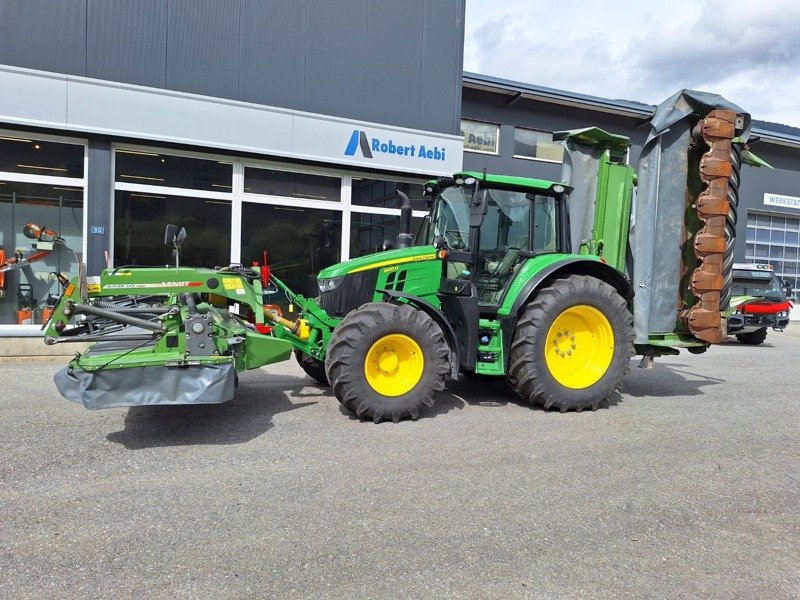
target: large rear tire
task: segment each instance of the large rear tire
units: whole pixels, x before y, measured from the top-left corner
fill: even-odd
[[[620,386],[630,367],[630,358],[634,353],[632,316],[624,300],[613,287],[593,277],[578,275],[557,280],[539,292],[533,301],[526,306],[516,327],[511,347],[508,374],[509,382],[518,394],[530,403],[564,411],[608,406],[608,401]]]
[[[396,422],[405,418],[417,419],[425,407],[433,406],[436,393],[444,389],[445,378],[449,372],[449,349],[439,326],[424,312],[406,304],[368,303],[349,313],[335,330],[328,346],[325,365],[328,379],[331,383],[334,394],[345,407],[364,420],[370,418],[376,423],[389,418]]]
[[[329,385],[325,370],[324,362],[316,359],[296,348],[294,352],[296,360],[306,374],[319,383],[325,386]]]
[[[742,344],[751,345],[759,345],[765,341],[768,333],[767,328],[761,328],[753,332],[740,334],[736,335],[737,340]]]

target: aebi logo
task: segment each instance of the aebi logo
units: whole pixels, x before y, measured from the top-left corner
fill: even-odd
[[[423,144],[419,145],[396,145],[392,139],[384,141],[376,137],[368,138],[365,131],[355,129],[352,133],[344,153],[345,156],[355,156],[356,151],[360,149],[362,157],[373,159],[373,153],[397,155],[426,160],[445,161],[445,147],[427,147]]]

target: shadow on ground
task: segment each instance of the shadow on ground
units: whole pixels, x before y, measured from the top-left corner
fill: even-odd
[[[724,383],[725,380],[702,375],[690,370],[688,366],[683,364],[656,365],[651,369],[640,369],[632,364],[631,371],[623,380],[622,393],[634,397],[655,397],[692,396],[704,394],[703,388]]]
[[[263,434],[273,427],[273,417],[277,414],[302,408],[328,398],[328,390],[305,379],[282,377],[270,378],[263,373],[257,373],[253,376],[243,377],[234,399],[223,404],[167,406],[142,406],[129,408],[124,420],[124,429],[107,435],[106,440],[123,445],[126,449],[195,445],[225,445],[245,443]]]

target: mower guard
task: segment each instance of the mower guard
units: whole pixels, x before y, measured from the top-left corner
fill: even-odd
[[[84,405],[88,410],[121,407],[162,405],[217,404],[232,400],[236,385],[236,371],[232,363],[179,366],[159,365],[110,369],[90,372],[68,366],[56,373],[54,379],[57,389],[65,399]]]

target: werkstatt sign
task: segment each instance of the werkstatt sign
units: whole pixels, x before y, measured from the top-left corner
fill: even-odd
[[[800,210],[800,197],[789,196],[769,193],[765,193],[763,203],[765,205],[796,209]]]

